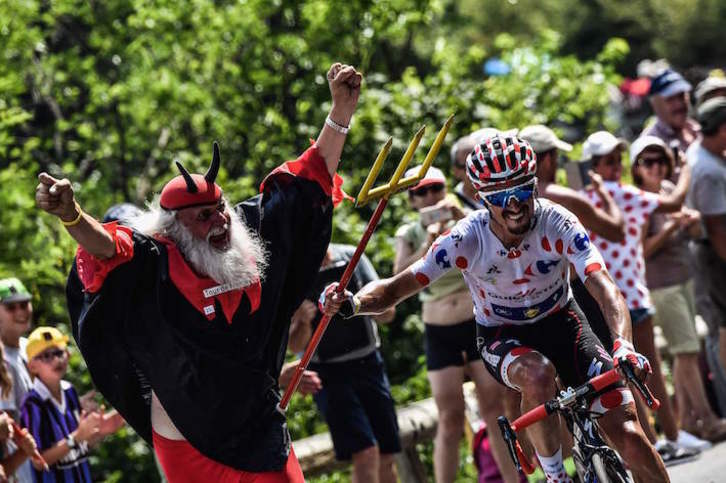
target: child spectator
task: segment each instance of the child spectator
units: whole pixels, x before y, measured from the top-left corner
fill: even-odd
[[[67,347],[68,337],[53,327],[39,327],[30,334],[26,349],[29,371],[34,378],[33,387],[28,393],[21,407],[22,424],[30,430],[37,443],[42,456],[50,467],[47,472],[34,468],[35,482],[92,482],[88,460],[89,446],[120,428],[124,421],[113,411],[107,416],[98,411],[83,413],[77,392],[70,383],[62,379],[67,372],[69,353]]]

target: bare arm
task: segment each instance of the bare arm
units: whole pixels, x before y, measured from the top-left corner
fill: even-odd
[[[363,287],[356,295],[360,301],[361,305],[358,313],[370,315],[382,314],[403,300],[411,296],[420,291],[423,287],[416,279],[413,273],[409,268],[393,277],[379,280],[371,282]]]
[[[691,170],[689,164],[684,164],[681,168],[678,181],[673,191],[668,194],[660,194],[659,199],[659,205],[655,211],[658,212],[674,212],[680,210],[686,197],[691,177]]]
[[[331,67],[327,74],[332,100],[332,106],[328,116],[333,122],[344,127],[349,126],[359,98],[362,76],[351,66],[335,63]],[[329,172],[332,177],[336,173],[346,136],[346,134],[340,133],[325,123],[316,142],[320,154],[325,160]]]
[[[621,213],[614,201],[607,191],[601,188],[596,190],[603,203],[603,209],[595,207],[581,194],[568,188],[551,184],[546,187],[545,196],[549,199],[563,206],[575,214],[585,227],[606,239],[615,242],[621,242],[625,236],[625,224]]]
[[[703,219],[709,239],[714,250],[722,260],[726,261],[726,214],[721,214],[719,215],[707,215],[703,216]]]
[[[292,316],[290,325],[288,347],[292,352],[297,353],[304,351],[312,336],[312,320],[314,319],[317,309],[316,305],[306,298]]]
[[[632,331],[630,318],[628,310],[624,300],[619,290],[606,271],[602,270],[590,274],[585,282],[585,286],[589,292],[598,303],[614,340],[620,337],[632,342]]]
[[[113,257],[116,250],[114,242],[110,234],[104,230],[101,224],[91,216],[83,212],[75,200],[72,186],[68,179],[58,180],[45,173],[40,173],[39,178],[40,182],[36,188],[36,203],[38,207],[66,222],[72,222],[80,217],[78,223],[72,226],[66,226],[67,231],[79,244],[95,257],[102,259]]]
[[[394,306],[389,308],[382,313],[372,317],[377,323],[386,324],[391,322],[394,320],[396,311]]]

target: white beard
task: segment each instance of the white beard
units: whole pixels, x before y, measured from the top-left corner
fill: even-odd
[[[148,236],[160,235],[170,239],[176,243],[177,247],[186,260],[198,274],[209,277],[221,284],[236,288],[247,286],[257,280],[262,280],[268,263],[266,250],[262,241],[244,225],[237,215],[227,209],[231,220],[228,227],[230,231],[230,244],[226,250],[215,249],[209,242],[209,237],[218,234],[223,230],[211,231],[206,240],[197,239],[189,229],[176,219],[175,212],[161,209],[155,201],[145,213],[131,222],[134,229]]]

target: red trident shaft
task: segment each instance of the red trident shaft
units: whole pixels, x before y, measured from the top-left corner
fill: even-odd
[[[401,179],[425,131],[425,126],[418,131],[410,143],[406,152],[400,162],[389,183],[374,190],[370,190],[391,148],[392,139],[388,140],[379,154],[359,194],[356,205],[360,206],[368,201],[380,197],[379,202],[367,225],[363,235],[340,280],[336,290],[337,294],[342,294],[346,288],[371,236],[375,230],[391,195],[398,191],[414,185],[425,176],[440,148],[453,120],[453,114],[448,119],[440,131],[426,157],[422,166],[416,175]],[[320,342],[330,322],[330,317],[324,314],[311,338],[290,382],[287,387],[279,404],[280,410],[285,411],[291,398],[298,386],[306,369]]]

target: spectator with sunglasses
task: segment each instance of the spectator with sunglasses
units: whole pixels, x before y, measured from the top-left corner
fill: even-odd
[[[331,314],[338,310],[350,315],[354,304],[360,314],[376,314],[423,290],[453,271],[461,271],[473,301],[477,330],[477,347],[489,373],[503,385],[522,393],[522,411],[529,410],[552,398],[558,392],[557,375],[566,386],[576,387],[596,375],[612,369],[616,362],[626,358],[636,366],[640,377],[651,371],[647,358],[635,351],[631,341],[631,326],[624,301],[608,273],[601,255],[589,239],[583,226],[571,212],[548,200],[539,199],[535,188],[537,163],[535,155],[527,142],[515,137],[498,135],[478,143],[467,159],[467,172],[485,209],[474,211],[437,239],[425,256],[394,277],[370,283],[357,293],[326,294],[325,312]],[[630,467],[638,481],[669,481],[663,463],[638,424],[631,391],[620,382],[605,389],[591,401],[590,410],[600,414],[599,426]],[[548,481],[570,482],[563,465],[559,418],[547,418],[527,429]],[[571,296],[569,274],[571,265],[600,306],[615,342],[611,356],[592,331],[585,317]]]
[[[461,275],[452,270],[421,292],[418,299],[422,302],[422,318],[425,325],[425,346],[427,374],[439,415],[437,433],[434,442],[434,470],[436,483],[448,483],[454,481],[459,463],[459,443],[463,434],[465,419],[465,404],[462,387],[465,375],[475,382],[480,414],[489,427],[496,427],[496,418],[503,413],[504,388],[500,387],[486,371],[478,355],[475,344],[476,331],[471,296]],[[396,254],[393,272],[400,273],[427,254],[435,239],[464,217],[463,211],[446,191],[446,180],[440,169],[431,166],[424,178],[408,191],[410,204],[419,213],[420,219],[402,226],[396,231]],[[492,450],[505,481],[517,482],[520,478],[509,461],[506,446],[501,438],[492,438]],[[406,176],[416,174],[420,167],[415,167],[406,172]],[[442,259],[441,263],[450,265],[453,261]],[[434,217],[425,213],[437,213]]]
[[[598,131],[587,138],[583,146],[583,156],[592,161],[592,170],[603,178],[604,185],[624,215],[626,224],[626,235],[624,240],[618,244],[610,242],[590,231],[590,240],[600,249],[608,269],[627,304],[633,329],[633,339],[635,348],[650,360],[654,374],[651,383],[654,394],[663,401],[657,414],[667,440],[658,444],[658,449],[665,460],[681,460],[692,457],[694,453],[682,439],[678,442],[679,428],[667,394],[661,368],[660,357],[655,347],[653,327],[653,315],[655,311],[645,279],[645,264],[642,241],[643,227],[653,213],[668,213],[680,211],[687,192],[691,171],[687,168],[681,169],[681,175],[673,191],[667,194],[645,192],[633,186],[621,184],[622,154],[627,146],[626,142],[605,131]],[[584,192],[595,206],[601,201],[592,190]],[[655,433],[650,425],[645,424],[644,429],[651,442],[655,442]],[[637,404],[642,421],[647,421],[644,404],[638,399]]]
[[[29,335],[26,350],[29,370],[34,377],[33,387],[26,396],[21,409],[22,423],[32,434],[44,459],[50,468],[46,471],[33,467],[35,482],[60,483],[93,482],[88,461],[89,446],[98,442],[104,437],[118,430],[125,423],[115,410],[105,415],[98,411],[86,412],[82,409],[80,399],[74,387],[63,378],[67,371],[69,355],[67,347],[68,337],[54,327],[38,327]]]
[[[700,343],[695,328],[695,310],[692,263],[688,245],[690,239],[702,237],[702,230],[699,212],[683,207],[681,211],[668,214],[655,213],[645,224],[644,254],[646,261],[646,279],[656,311],[653,321],[661,326],[668,345],[668,349],[673,356],[673,382],[681,426],[688,432],[679,431],[679,441],[687,441],[689,432],[712,443],[726,439],[726,420],[718,418],[709,405],[700,372],[698,358]],[[676,187],[669,180],[673,170],[674,161],[670,150],[661,139],[653,136],[642,136],[631,145],[632,175],[635,185],[648,192],[669,194]],[[700,447],[705,450],[711,444],[705,444]]]
[[[20,407],[25,396],[32,387],[32,380],[28,372],[20,346],[20,338],[29,331],[32,320],[33,311],[31,294],[20,280],[14,277],[0,280],[0,337],[2,341],[4,361],[12,381],[12,390],[8,398],[3,398],[1,402],[3,410],[7,411],[14,420],[20,421]],[[19,483],[31,483],[33,479],[31,465],[28,460],[20,466],[16,472],[16,477]],[[10,456],[18,450],[11,444],[8,449]]]

